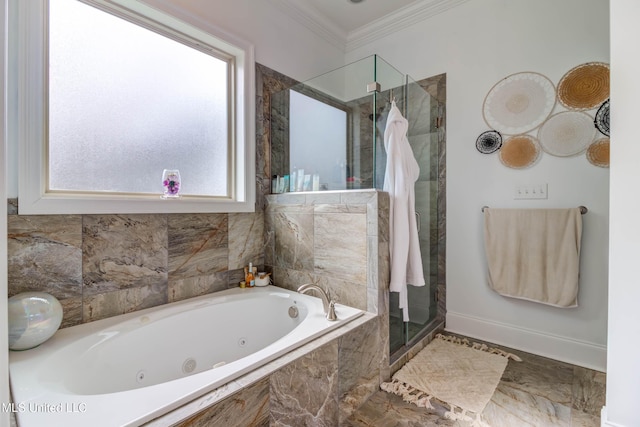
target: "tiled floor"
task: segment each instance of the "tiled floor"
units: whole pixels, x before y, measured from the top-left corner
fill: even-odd
[[[596,371],[487,343],[489,346],[501,348],[520,357],[522,362],[510,361],[494,394],[482,413],[482,420],[492,427],[545,427],[549,426],[578,427],[600,427],[600,409],[604,406],[606,374]],[[435,410],[427,410],[402,401],[401,397],[378,390],[345,424],[350,427],[401,427],[450,426],[469,427],[469,422],[447,420],[444,416],[445,408],[434,401]]]

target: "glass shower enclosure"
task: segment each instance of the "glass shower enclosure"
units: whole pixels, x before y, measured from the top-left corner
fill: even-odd
[[[386,160],[384,137],[387,116],[393,100],[409,123],[408,139],[422,171],[415,186],[416,198],[416,211],[426,287],[408,286],[410,322],[404,322],[398,303],[398,293],[390,293],[390,355],[400,351],[429,332],[437,313],[436,302],[437,276],[437,215],[438,143],[434,124],[439,110],[437,101],[419,84],[397,70],[376,54],[273,94],[271,98],[271,173],[273,177],[272,193],[383,188]]]

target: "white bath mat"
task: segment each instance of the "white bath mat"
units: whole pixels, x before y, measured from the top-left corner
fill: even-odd
[[[448,419],[472,421],[475,426],[486,426],[480,419],[480,414],[491,398],[507,365],[509,358],[520,361],[517,356],[498,349],[492,349],[483,344],[471,343],[467,340],[438,334],[435,339],[392,376],[391,382],[381,384],[382,390],[402,396],[404,400],[421,407],[432,408],[431,399],[434,398],[450,406],[450,411],[445,414]]]

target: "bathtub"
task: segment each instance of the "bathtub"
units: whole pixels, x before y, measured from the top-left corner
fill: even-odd
[[[49,341],[33,349],[9,354],[10,382],[14,404],[11,409],[16,415],[20,427],[43,426],[135,426],[143,424],[235,379],[332,330],[360,316],[362,311],[336,303],[337,322],[325,320],[321,299],[271,286],[261,288],[233,289],[59,330]]]

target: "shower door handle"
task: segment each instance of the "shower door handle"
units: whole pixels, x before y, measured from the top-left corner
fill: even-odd
[[[418,233],[420,232],[421,228],[421,218],[419,212],[416,211],[415,214],[416,215],[417,229]]]

